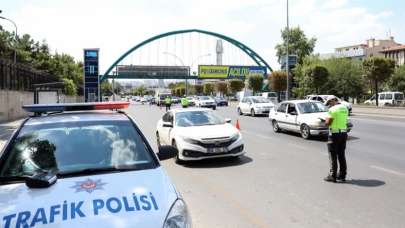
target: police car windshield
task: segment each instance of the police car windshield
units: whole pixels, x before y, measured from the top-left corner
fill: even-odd
[[[327,112],[328,110],[328,108],[323,104],[319,102],[307,102],[303,103],[300,103],[297,105],[300,112],[300,113],[305,114],[310,113]]]
[[[143,169],[154,168],[156,164],[146,146],[142,138],[138,133],[130,121],[116,121],[72,122],[66,122],[24,126],[13,143],[11,149],[8,153],[0,168],[0,178],[24,176],[30,176],[42,170],[56,170],[60,173],[72,173],[82,170],[96,169],[104,170],[111,168],[121,168],[138,170]]]
[[[182,112],[176,113],[175,118],[175,120],[176,126],[183,127],[199,126],[208,125],[215,125],[224,124],[225,120],[221,117],[218,116],[211,111],[191,111],[189,112]]]

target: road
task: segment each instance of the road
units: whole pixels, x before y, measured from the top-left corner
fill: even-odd
[[[363,115],[353,116],[354,129],[350,136],[347,149],[348,171],[348,180],[346,184],[325,183],[322,179],[328,174],[328,160],[325,142],[320,139],[304,140],[297,134],[273,133],[266,117],[238,116],[234,107],[220,107],[216,112],[222,116],[231,118],[234,122],[239,118],[247,154],[239,160],[214,160],[178,165],[172,160],[164,161],[163,165],[188,204],[192,217],[194,227],[244,227],[376,227],[405,228],[405,122],[402,118],[385,118]],[[126,111],[133,117],[152,145],[156,149],[155,129],[157,120],[163,115],[164,111],[155,106],[134,104]],[[0,146],[10,135],[13,129],[19,122],[0,125]]]
[[[172,159],[162,163],[187,202],[192,215],[194,227],[380,227],[405,227],[405,122],[401,119],[360,116],[352,117],[355,127],[350,136],[347,149],[348,169],[348,180],[346,184],[325,183],[322,179],[328,172],[328,160],[325,142],[320,139],[304,140],[298,134],[273,133],[266,117],[238,116],[234,107],[221,107],[217,111],[221,116],[231,118],[234,122],[239,118],[247,153],[240,161],[214,160],[183,165],[176,165]],[[151,144],[156,150],[155,125],[164,112],[155,106],[143,105],[131,105],[128,113],[133,116]]]

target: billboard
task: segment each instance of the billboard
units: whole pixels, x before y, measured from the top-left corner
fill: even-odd
[[[154,66],[132,65],[118,65],[117,68],[117,74],[116,78],[122,78],[145,79],[184,79],[187,77],[189,77],[190,69],[188,66]]]
[[[99,99],[99,49],[84,49],[84,92],[85,102],[91,102],[98,101]]]
[[[260,66],[240,66],[208,65],[199,65],[199,78],[202,79],[231,79],[235,78],[244,80],[246,77],[254,75],[259,75],[266,78],[267,71],[266,67]]]

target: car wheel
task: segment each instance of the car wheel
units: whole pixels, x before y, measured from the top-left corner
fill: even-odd
[[[275,120],[272,121],[273,130],[274,132],[279,133],[280,131],[280,129],[277,121]]]
[[[240,108],[237,109],[239,115],[243,115],[243,114]]]
[[[251,116],[254,117],[256,116],[254,109],[251,109]]]
[[[300,132],[302,137],[302,138],[307,139],[309,139],[311,137],[310,130],[309,126],[305,124],[304,124],[302,125],[301,126]]]
[[[214,105],[213,110],[216,110],[216,106],[215,107]]]
[[[158,149],[159,149],[159,148],[161,145],[160,137],[158,132],[156,132],[156,137]]]
[[[175,160],[176,164],[184,164],[184,161],[180,159],[178,154],[177,152],[177,157],[176,155]],[[177,147],[177,145],[174,139],[172,142],[172,146],[178,150]]]

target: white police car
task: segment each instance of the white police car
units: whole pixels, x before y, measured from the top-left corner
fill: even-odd
[[[25,120],[6,145],[0,155],[0,227],[154,227],[191,227],[191,222],[186,205],[158,161],[176,156],[176,151],[171,147],[160,147],[160,151],[155,154],[134,121],[122,111],[88,111],[104,109],[120,109],[128,106],[128,102],[113,102],[111,103],[63,104],[49,105],[32,105],[23,107],[28,111],[37,114]]]

